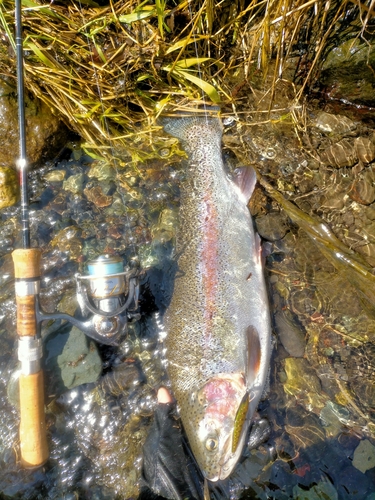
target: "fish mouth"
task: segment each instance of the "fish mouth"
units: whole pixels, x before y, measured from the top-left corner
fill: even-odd
[[[231,474],[235,467],[238,461],[240,455],[240,451],[238,451],[234,453],[230,453],[230,457],[225,457],[222,462],[219,463],[220,469],[219,468],[218,479],[216,480],[225,480]],[[228,439],[227,447],[228,451],[228,453],[231,448],[231,439]]]
[[[237,452],[231,452],[232,440],[232,436],[229,436],[222,448],[223,457],[219,462],[215,471],[215,475],[210,475],[204,472],[204,475],[209,482],[215,482],[227,479],[233,471],[241,455],[243,446],[243,439],[241,436],[240,445],[236,451]]]

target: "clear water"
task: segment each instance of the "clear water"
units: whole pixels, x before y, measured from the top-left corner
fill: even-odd
[[[42,499],[128,499],[137,497],[142,460],[142,446],[152,421],[156,389],[166,381],[158,335],[157,316],[164,311],[171,292],[171,268],[173,264],[173,244],[178,222],[178,185],[183,175],[183,166],[154,161],[143,165],[136,171],[93,170],[102,168],[84,156],[76,160],[64,160],[53,168],[38,169],[30,175],[32,243],[42,249],[43,273],[41,301],[45,311],[74,312],[74,274],[83,269],[84,261],[107,251],[118,253],[127,261],[137,255],[142,269],[140,308],[142,319],[130,327],[128,336],[118,348],[98,346],[103,371],[97,381],[60,392],[46,380],[47,418],[50,459],[41,471],[25,471],[18,466],[18,410],[8,401],[7,389],[14,401],[11,376],[17,366],[13,272],[10,252],[19,245],[19,214],[17,208],[4,209],[1,214],[0,279],[1,317],[0,393],[2,414],[0,429],[0,491],[4,498]],[[283,215],[261,189],[256,189],[251,208],[257,224],[269,241],[266,270],[276,335],[267,396],[259,408],[259,414],[271,423],[270,438],[257,449],[247,451],[224,490],[227,498],[330,498],[370,500],[375,489],[375,468],[362,472],[363,465],[355,455],[360,442],[368,441],[374,445],[374,318],[372,312],[343,273],[336,270],[317,249],[309,238]],[[297,149],[279,140],[261,130],[252,129],[252,146],[264,152],[263,169],[269,180],[284,165],[281,183],[303,187],[306,180],[298,166],[304,159],[297,157]],[[316,185],[298,202],[313,207],[327,190],[326,173],[316,170]],[[323,209],[321,215],[342,224],[343,209]],[[64,180],[51,180],[51,171],[64,171]],[[102,194],[89,200],[89,191],[99,186]],[[264,144],[268,141],[274,143],[272,159]],[[45,325],[44,332],[53,330],[55,326]],[[270,214],[274,220],[260,220]]]

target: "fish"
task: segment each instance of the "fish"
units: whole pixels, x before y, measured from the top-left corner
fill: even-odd
[[[176,238],[177,269],[170,301],[163,318],[165,333],[165,355],[168,375],[184,429],[192,452],[206,480],[213,482],[226,479],[230,475],[241,456],[252,418],[264,390],[268,376],[271,347],[271,327],[267,291],[263,270],[260,239],[254,230],[248,204],[256,183],[255,169],[243,167],[237,170],[231,179],[226,172],[222,158],[221,145],[223,129],[219,114],[205,116],[198,115],[161,118],[164,131],[178,139],[188,156],[185,180],[181,183],[179,222]]]

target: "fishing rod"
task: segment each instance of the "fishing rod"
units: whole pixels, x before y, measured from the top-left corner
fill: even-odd
[[[22,244],[23,248],[14,250],[12,254],[15,273],[15,289],[17,312],[18,356],[21,366],[21,372],[19,378],[20,406],[20,439],[21,463],[27,467],[37,467],[43,464],[48,458],[49,453],[47,444],[44,407],[44,393],[43,372],[41,367],[42,351],[42,343],[36,317],[36,297],[39,291],[40,279],[40,266],[41,254],[40,249],[30,247],[30,231],[27,174],[28,166],[26,148],[26,131],[23,70],[23,49],[21,7],[21,0],[15,0],[16,59],[17,63],[18,118],[19,134],[19,158],[17,162],[20,178],[21,204]]]
[[[41,278],[40,274],[41,250],[30,246],[30,229],[28,187],[28,165],[26,147],[26,130],[24,88],[22,24],[21,15],[21,0],[15,0],[16,49],[19,135],[19,157],[17,164],[20,176],[21,205],[22,243],[23,248],[14,250],[12,254],[15,273],[15,290],[17,313],[18,356],[21,366],[19,378],[20,406],[20,439],[21,465],[31,468],[42,466],[47,460],[49,455],[46,432],[44,401],[44,388],[42,363],[43,347],[41,332],[42,321],[59,320],[67,321],[76,326],[88,336],[103,344],[118,345],[121,338],[126,332],[128,322],[139,320],[138,306],[139,284],[139,275],[138,262],[132,261],[126,270],[119,256],[102,255],[87,263],[88,275],[76,274],[77,298],[81,313],[77,318],[63,313],[45,313],[40,306],[39,295]]]

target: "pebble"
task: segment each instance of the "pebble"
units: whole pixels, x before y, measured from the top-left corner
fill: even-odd
[[[331,401],[328,401],[325,407],[321,410],[320,415],[321,422],[325,429],[326,434],[330,436],[336,436],[342,431],[343,425],[348,424],[350,419],[350,412],[343,406],[337,404]]]
[[[375,146],[374,135],[372,138],[360,137],[356,138],[354,142],[355,147],[358,158],[361,162],[366,163],[371,163],[375,158]]]
[[[326,149],[321,153],[321,159],[324,164],[340,168],[346,166],[350,167],[354,165],[357,160],[357,156],[355,148],[353,142],[346,139],[343,139],[337,143],[332,145]]]
[[[289,310],[284,310],[276,312],[275,316],[275,323],[276,331],[284,347],[289,354],[294,357],[303,357],[305,350],[306,343],[304,334],[298,326],[293,316]]]
[[[288,228],[285,222],[285,217],[281,213],[277,212],[270,212],[270,213],[256,217],[255,221],[257,229],[257,231],[262,238],[269,241],[276,241],[282,239],[285,235],[288,229]]]
[[[285,370],[287,377],[287,379],[284,385],[284,390],[286,393],[296,397],[301,405],[310,411],[314,409],[322,409],[325,405],[328,399],[328,397],[322,393],[321,385],[320,381],[315,372],[307,360],[303,358],[285,358]]]
[[[101,186],[96,186],[90,189],[86,188],[83,191],[88,200],[92,202],[96,207],[101,208],[109,206],[112,204],[113,198],[112,196],[108,196],[104,194]]]
[[[310,488],[307,492],[305,488],[301,488],[298,484],[293,489],[293,498],[300,500],[338,500],[338,494],[334,487],[330,482],[326,481],[322,481]]]
[[[92,166],[91,166],[89,171],[87,174],[89,178],[95,178],[99,181],[103,181],[114,180],[116,176],[116,173],[113,167],[107,163],[99,162],[93,162]]]
[[[348,193],[351,199],[363,205],[369,205],[375,201],[375,187],[364,179],[355,179]]]
[[[375,446],[368,440],[366,439],[361,441],[356,449],[355,448],[353,459],[353,466],[363,473],[375,467]]]
[[[73,193],[78,193],[82,192],[83,183],[84,179],[84,175],[82,173],[78,173],[80,174],[71,175],[68,179],[64,181],[63,185],[63,189],[67,191],[69,191]]]
[[[78,328],[72,327],[71,332],[63,333],[58,332],[46,342],[46,357],[45,361],[46,365],[46,371],[50,375],[46,377],[47,383],[47,389],[49,388],[51,392],[56,392],[60,394],[66,390],[73,388],[79,385],[96,381],[100,375],[102,370],[102,363],[95,343],[87,338]]]
[[[65,179],[66,171],[64,170],[53,170],[49,172],[44,176],[45,181],[50,182],[61,182]]]
[[[350,132],[356,128],[356,124],[351,120],[345,116],[341,115],[337,115],[331,114],[323,111],[318,113],[317,118],[313,122],[314,126],[322,132],[326,134],[345,134]]]

